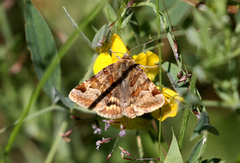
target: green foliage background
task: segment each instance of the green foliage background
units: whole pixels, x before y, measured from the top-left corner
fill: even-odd
[[[235,33],[229,29],[219,15],[224,14],[221,10],[222,6],[214,5],[218,13],[213,18],[203,19],[195,9],[185,2],[178,0],[165,1],[172,24],[187,31],[177,36],[181,53],[186,63],[188,70],[192,71],[196,70],[198,78],[197,88],[205,102],[212,125],[216,127],[220,133],[219,137],[209,133],[207,146],[203,158],[222,158],[228,162],[235,162],[240,161],[240,144],[239,140],[240,130],[239,116],[236,111],[239,107],[239,62],[239,22],[240,18],[239,11],[234,17],[236,24]],[[52,105],[52,98],[42,91],[29,112],[30,117],[24,123],[14,143],[6,162],[57,162],[103,162],[112,149],[114,141],[101,145],[100,150],[96,150],[95,142],[103,137],[109,137],[119,132],[113,128],[101,135],[94,135],[91,126],[94,121],[90,121],[84,124],[72,134],[70,143],[63,143],[58,134],[76,126],[79,123],[69,118],[70,112],[60,102],[58,106]],[[2,158],[5,146],[13,129],[12,124],[19,119],[39,81],[34,69],[30,54],[27,48],[26,39],[24,13],[24,1],[12,1],[1,2],[0,15],[0,112],[0,153]],[[31,0],[46,21],[52,33],[58,51],[75,30],[66,15],[62,7],[66,7],[74,20],[79,24],[89,15],[92,10],[100,1],[94,0],[85,1],[81,0],[76,1],[53,0],[49,1],[45,0]],[[79,83],[94,60],[94,52],[79,36],[67,51],[60,64],[61,72],[61,94],[67,96],[70,90]],[[156,21],[156,16],[150,7],[134,8],[135,14],[139,22],[141,35],[144,38],[157,34]],[[180,109],[176,117],[166,119],[162,124],[162,135],[168,146],[172,139],[172,127],[178,139],[184,109]],[[101,10],[82,31],[91,41],[95,34],[94,28],[99,29],[102,25],[110,23],[105,5]],[[198,120],[194,115],[190,114],[188,126],[182,150],[183,160],[187,161],[194,145],[198,142],[199,138],[189,141]],[[127,131],[127,135],[119,140],[118,144],[126,149],[134,156],[138,157],[136,138],[136,131]],[[144,157],[157,157],[156,149],[151,140],[147,131],[140,131],[143,145]],[[137,44],[128,24],[122,31],[121,38],[133,49]],[[164,61],[174,62],[173,54],[167,39],[163,37],[162,56]],[[208,25],[212,27],[214,37],[210,37],[205,33],[199,36],[196,27],[203,29],[208,27]],[[236,50],[238,52],[232,60],[227,60],[223,54]],[[120,150],[116,148],[113,162],[125,162],[120,157]],[[91,118],[95,116],[84,113],[73,113],[79,117]],[[223,101],[224,109],[208,100]],[[111,1],[111,5],[117,12],[118,6],[117,1]],[[161,2],[160,9],[166,17],[166,12]],[[165,75],[164,84],[170,86]],[[221,64],[224,60],[227,64]]]

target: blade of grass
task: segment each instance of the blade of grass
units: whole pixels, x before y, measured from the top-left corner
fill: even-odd
[[[71,46],[74,43],[78,36],[78,31],[75,31],[69,38],[59,51],[59,55],[55,57],[49,66],[46,70],[44,74],[36,88],[33,92],[26,107],[24,109],[20,118],[19,122],[14,128],[12,132],[4,149],[4,157],[6,157],[9,153],[15,140],[18,133],[22,125],[22,123],[26,116],[27,116],[30,109],[33,103],[34,103],[40,92],[40,91],[50,75],[53,71],[55,67],[63,57]],[[79,26],[79,30],[81,30],[98,14],[102,9],[105,3],[105,1],[101,1],[88,13],[90,13],[81,23]]]

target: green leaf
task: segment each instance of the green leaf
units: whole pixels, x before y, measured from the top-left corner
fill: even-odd
[[[169,79],[174,89],[181,95],[182,95],[188,91],[189,81],[188,77],[185,82],[178,82],[179,80],[178,76],[177,78],[179,72],[181,71],[183,72],[182,76],[187,75],[185,72],[176,65],[169,62],[164,62],[162,65],[163,70],[166,72]]]
[[[55,43],[50,30],[48,26],[43,18],[38,11],[33,5],[30,0],[26,1],[25,15],[26,25],[25,24],[26,32],[26,38],[28,46],[29,51],[30,50],[32,57],[31,57],[33,62],[36,73],[40,81],[45,71],[52,61],[58,54]],[[59,89],[60,88],[61,74],[60,68],[60,64],[58,64],[55,68],[55,69],[51,75],[48,79],[43,88],[46,93],[52,98],[52,92],[53,86],[54,86]]]
[[[55,86],[54,88],[55,92],[58,97],[63,103],[63,104],[67,106],[68,108],[73,109],[74,105],[74,101],[73,103],[68,97],[65,97],[61,94],[59,92]]]
[[[133,12],[129,14],[123,21],[121,25],[121,29],[123,29],[129,22],[133,14]]]
[[[140,40],[140,35],[139,24],[135,15],[132,9],[130,8],[128,8],[126,12],[126,16],[129,17],[127,16],[132,15],[130,21],[129,19],[129,24],[130,24],[134,32],[136,39],[138,43],[138,45],[139,45],[141,41]]]
[[[84,33],[79,30],[78,26],[74,20],[70,15],[66,8],[64,6],[63,8],[68,18],[72,24],[74,28],[78,31],[83,40],[87,43],[87,46],[88,44],[90,48],[91,46],[91,41],[86,37]]]
[[[197,124],[191,137],[191,141],[192,140],[202,133],[202,131],[206,130],[211,133],[215,135],[219,135],[219,133],[217,129],[213,126],[210,123],[209,117],[207,113],[208,112],[203,111],[201,114],[201,116]]]
[[[205,138],[202,138],[195,146],[192,151],[188,160],[188,163],[195,163],[201,161],[204,149],[204,147],[206,143],[207,142]]]
[[[204,132],[202,139],[196,144],[192,150],[189,158],[187,162],[189,163],[193,163],[200,162],[202,160],[203,154],[206,148],[207,144],[208,132]]]
[[[111,47],[111,30],[108,25],[104,24],[96,34],[93,39],[92,44],[92,49],[99,53],[108,51]]]
[[[166,157],[164,163],[183,163],[182,155],[181,154],[179,148],[178,143],[174,134],[174,133],[173,131],[173,136],[172,140],[171,145],[168,152]]]
[[[116,20],[117,20],[117,16],[114,10],[108,2],[106,5],[107,9],[107,13],[110,21],[113,22]]]

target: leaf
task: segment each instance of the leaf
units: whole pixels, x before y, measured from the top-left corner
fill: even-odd
[[[206,130],[211,133],[215,135],[219,135],[219,133],[217,129],[213,126],[210,123],[209,117],[206,111],[203,111],[201,114],[200,118],[197,124],[191,137],[191,141],[192,140],[202,133],[202,131]]]
[[[139,45],[141,41],[140,40],[140,34],[139,25],[136,17],[132,9],[130,8],[128,8],[126,12],[126,15],[127,17],[132,14],[130,21],[129,19],[129,24],[130,24],[134,32],[136,39],[138,43],[138,45]]]
[[[93,39],[92,44],[92,49],[99,53],[108,51],[111,47],[111,31],[108,25],[104,24],[96,34]]]
[[[182,155],[181,154],[179,148],[178,143],[174,134],[174,133],[173,131],[173,136],[172,140],[171,145],[168,152],[166,157],[164,163],[183,163]]]
[[[107,13],[110,21],[113,22],[117,19],[117,16],[115,12],[114,11],[114,10],[108,2],[106,5],[107,9]]]
[[[25,27],[26,31],[26,39],[28,46],[29,51],[30,50],[31,54],[31,58],[33,62],[35,70],[39,79],[41,79],[45,71],[52,61],[58,54],[55,43],[50,30],[48,26],[43,18],[38,11],[33,5],[30,0],[26,1],[25,15],[25,19],[26,23]],[[46,93],[52,98],[53,98],[52,93],[53,86],[54,86],[59,89],[60,88],[61,74],[60,68],[60,64],[58,64],[55,68],[55,69],[51,75],[47,80],[43,88]]]
[[[121,29],[123,29],[129,22],[133,14],[133,12],[127,16],[123,21],[121,25]]]
[[[164,62],[162,65],[163,70],[166,72],[169,79],[174,89],[181,95],[182,95],[187,92],[189,84],[189,79],[187,78],[186,82],[178,82],[178,77],[177,77],[179,72],[181,71],[184,73],[181,75],[188,75],[183,71],[176,65],[169,62]]]
[[[54,90],[59,99],[63,102],[63,104],[67,106],[68,108],[73,109],[74,105],[74,101],[73,103],[68,97],[65,97],[61,94],[59,92],[55,86],[54,89]]]
[[[187,162],[190,163],[194,163],[199,162],[202,158],[203,153],[204,149],[204,145],[205,146],[207,141],[206,140],[205,138],[202,138],[195,146],[193,149]]]
[[[64,6],[63,8],[68,18],[72,24],[72,25],[79,33],[82,38],[87,44],[87,46],[88,44],[90,48],[91,46],[91,41],[86,37],[84,33],[79,30],[78,26],[74,20],[70,15],[66,8]]]

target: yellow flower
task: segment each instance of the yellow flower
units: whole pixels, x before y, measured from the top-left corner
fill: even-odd
[[[163,107],[161,109],[161,121],[163,121],[167,118],[176,116],[178,109],[179,103],[184,101],[182,97],[179,94],[172,90],[164,87],[162,89],[162,94],[163,94],[165,99],[165,103]],[[159,120],[159,109],[151,113],[153,117]]]
[[[128,51],[126,47],[120,38],[117,34],[114,34],[111,38],[112,45],[111,47],[112,55],[106,52],[100,54],[97,58],[93,67],[94,74],[98,73],[100,71],[104,68],[113,63],[116,63],[118,59],[117,56],[120,57],[121,57]]]
[[[145,55],[145,53],[141,53],[137,55],[135,55],[132,57],[135,61],[137,63],[143,66],[144,66],[148,67],[143,69],[146,73],[148,77],[151,81],[153,81],[155,77],[159,72],[159,68],[156,63],[160,62],[159,61],[159,57],[157,55],[150,51],[147,51]]]
[[[112,50],[111,56],[109,53],[105,52],[101,53],[97,58],[93,67],[94,74],[98,73],[100,71],[105,67],[106,67],[111,64],[117,62],[119,58],[118,57],[122,58],[123,54],[124,54],[129,51],[128,50],[120,38],[117,34],[114,34],[111,38],[112,45],[111,46],[111,52]],[[140,53],[139,55],[135,55],[131,58],[137,63],[141,65],[141,66],[145,66],[148,68],[143,68],[150,80],[153,81],[155,77],[159,72],[159,69],[157,65],[155,64],[159,62],[159,57],[155,54],[152,52],[149,51],[145,53]]]

